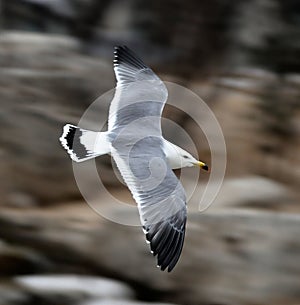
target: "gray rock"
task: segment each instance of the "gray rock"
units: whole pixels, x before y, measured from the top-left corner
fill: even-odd
[[[46,253],[51,260],[58,263],[67,259],[69,265],[80,267],[86,272],[90,268],[91,272],[103,272],[117,278],[130,281],[162,296],[160,301],[195,305],[200,303],[207,304],[266,304],[281,305],[284,298],[286,304],[296,303],[299,299],[300,285],[298,279],[300,275],[299,261],[300,245],[299,233],[300,227],[300,216],[284,213],[251,211],[231,209],[207,212],[200,214],[196,212],[189,212],[186,241],[180,261],[172,273],[163,273],[155,267],[155,260],[149,252],[140,227],[122,226],[103,220],[84,205],[71,205],[54,210],[46,209],[36,210],[29,213],[23,213],[16,211],[4,211],[0,217],[1,235],[9,234],[9,238],[20,242]],[[114,208],[112,202],[106,202],[106,204],[128,220],[137,216],[123,208]],[[27,224],[31,224],[30,231]]]
[[[21,0],[26,3],[39,5],[42,7],[44,7],[59,16],[69,17],[73,17],[76,13],[74,8],[72,4],[74,3],[74,1],[62,0]]]
[[[55,71],[55,69],[67,67],[69,68],[72,66],[71,62],[78,53],[80,49],[80,44],[77,40],[65,36],[53,35],[46,35],[34,33],[30,33],[11,31],[2,31],[0,37],[0,63],[1,67],[12,67],[25,68],[30,70],[35,69],[45,69]]]
[[[94,301],[85,302],[79,305],[173,305],[175,304],[167,303],[156,303],[150,302],[152,303],[146,302],[131,301],[123,300],[92,300]],[[178,302],[177,304],[179,305]]]
[[[286,186],[271,179],[259,176],[247,176],[249,177],[230,178],[225,180],[221,188],[220,192],[211,206],[210,209],[226,208],[231,207],[260,207],[272,209],[280,209],[284,208],[287,202],[291,202],[295,200],[295,197],[292,191]]]
[[[41,271],[45,268],[49,267],[50,263],[40,254],[36,251],[27,247],[23,247],[12,245],[0,240],[0,258],[1,272],[1,276],[7,276],[32,272],[36,272]]]
[[[2,280],[0,286],[0,299],[1,305],[19,305],[30,304],[30,298],[25,292],[20,289],[15,285],[8,281],[6,282],[2,277]]]
[[[74,180],[71,160],[60,144],[58,140],[62,132],[62,127],[66,122],[76,124],[86,109],[97,97],[115,86],[112,64],[104,62],[98,59],[88,58],[79,53],[79,43],[73,39],[51,35],[30,34],[11,32],[2,32],[0,36],[0,97],[1,101],[0,126],[4,131],[0,141],[1,151],[0,179],[2,182],[0,194],[2,199],[0,204],[9,203],[21,207],[56,201],[72,197],[79,197],[79,192]],[[103,182],[112,185],[118,183],[109,166],[110,162],[109,158],[99,158],[100,168]],[[106,122],[109,103],[102,99],[98,109],[90,119],[91,123],[96,122]],[[83,172],[88,184],[89,174]]]
[[[33,295],[37,296],[42,299],[51,299],[55,300],[59,295],[59,298],[75,302],[86,300],[99,299],[97,300],[106,299],[130,299],[134,296],[134,292],[129,287],[122,283],[108,279],[98,277],[74,275],[65,275],[60,274],[56,275],[42,275],[20,276],[14,278],[15,282]]]

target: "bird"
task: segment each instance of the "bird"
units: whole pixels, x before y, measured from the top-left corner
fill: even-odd
[[[106,154],[110,154],[115,162],[122,177],[137,204],[143,231],[151,252],[157,258],[157,266],[163,271],[171,272],[179,260],[183,247],[186,229],[187,213],[187,206],[185,190],[173,171],[179,168],[197,166],[204,170],[209,171],[208,165],[204,162],[197,160],[189,152],[165,139],[162,134],[161,121],[162,112],[168,97],[168,92],[164,83],[142,60],[136,53],[126,46],[115,46],[113,64],[117,83],[114,96],[111,102],[109,110],[107,131],[99,132],[83,129],[70,123],[63,126],[63,132],[59,140],[73,161],[80,162]]]

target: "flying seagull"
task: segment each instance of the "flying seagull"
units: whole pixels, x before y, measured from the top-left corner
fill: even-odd
[[[157,75],[131,50],[125,46],[115,47],[114,69],[117,81],[116,91],[109,110],[108,127],[107,132],[96,132],[84,129],[67,123],[63,128],[63,133],[60,139],[62,145],[68,152],[72,160],[80,162],[105,154],[111,154],[124,180],[137,204],[144,233],[154,256],[157,256],[157,265],[162,270],[172,271],[179,259],[183,246],[185,233],[187,213],[185,192],[182,185],[172,170],[178,168],[196,166],[208,171],[208,166],[203,162],[196,159],[188,152],[167,140],[162,136],[161,125],[161,116],[168,94],[166,87]]]

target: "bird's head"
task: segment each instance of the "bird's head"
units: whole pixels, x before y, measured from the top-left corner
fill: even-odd
[[[198,166],[202,169],[206,171],[207,171],[209,170],[208,166],[205,162],[201,161],[200,161],[196,159],[189,153],[183,150],[184,151],[180,152],[180,155],[182,167],[187,167]]]
[[[172,169],[180,169],[178,168],[197,166],[204,170],[209,171],[209,169],[206,163],[198,160],[191,155],[191,154],[180,147],[170,142],[165,140],[164,145],[166,156],[169,164]]]

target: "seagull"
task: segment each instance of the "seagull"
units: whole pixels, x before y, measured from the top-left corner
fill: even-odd
[[[67,123],[63,128],[63,132],[60,141],[62,145],[67,151],[73,161],[80,162],[106,154],[111,154],[123,179],[137,204],[143,230],[146,238],[146,242],[150,244],[151,253],[157,257],[157,266],[163,271],[171,272],[177,263],[182,251],[185,235],[187,214],[186,199],[184,188],[172,170],[185,167],[197,166],[204,170],[208,171],[207,164],[194,158],[190,153],[165,139],[162,135],[161,124],[161,115],[168,96],[168,92],[163,82],[132,50],[125,46],[116,46],[114,54],[114,70],[117,82],[115,93],[109,109],[108,124],[108,130],[104,132],[97,132],[83,129]]]

